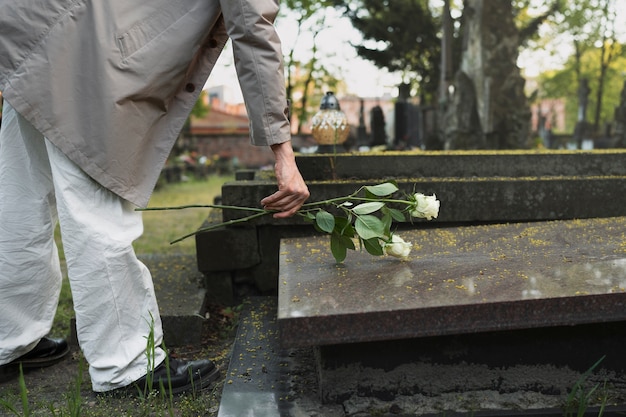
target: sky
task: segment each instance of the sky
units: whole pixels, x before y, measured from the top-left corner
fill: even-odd
[[[357,56],[356,51],[352,44],[361,43],[360,33],[352,27],[348,19],[341,16],[336,10],[328,8],[326,19],[326,27],[318,37],[319,58],[334,74],[338,74],[344,79],[349,93],[362,97],[381,97],[385,95],[397,96],[396,86],[403,80],[398,74],[391,74],[386,70],[375,67],[372,63]],[[207,84],[207,87],[225,85],[226,89],[226,101],[236,103],[243,101],[235,73],[232,56],[232,48],[228,44]],[[546,51],[522,52],[518,64],[526,77],[532,77],[547,69],[558,68],[571,51],[560,47],[561,54],[551,54]],[[294,46],[296,29],[295,20],[280,15],[276,22],[276,27],[282,41],[284,55]],[[296,56],[302,59],[308,59],[312,46],[312,35],[305,30],[297,41]],[[626,22],[626,0],[617,0],[618,14],[618,21]],[[626,32],[622,32],[621,41],[626,43]]]

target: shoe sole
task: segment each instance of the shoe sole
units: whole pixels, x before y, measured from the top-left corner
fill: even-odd
[[[171,393],[173,395],[178,395],[190,392],[199,392],[204,390],[211,386],[215,381],[219,378],[220,374],[218,367],[214,367],[208,375],[202,376],[195,381],[191,384],[176,388],[172,388]],[[170,392],[165,385],[165,392],[166,394]]]
[[[70,351],[70,347],[68,346],[64,350],[54,355],[48,356],[44,358],[40,358],[24,359],[18,362],[14,362],[1,366],[0,367],[0,383],[8,382],[16,378],[19,374],[20,363],[24,371],[43,368],[51,366],[60,362],[65,358]]]
[[[21,362],[23,369],[31,369],[42,368],[50,366],[58,363],[64,359],[70,351],[69,344],[63,351],[59,352],[54,355],[47,356],[43,358],[34,358],[24,359],[15,364],[18,368]]]
[[[191,383],[190,384],[178,387],[173,387],[171,391],[168,388],[167,381],[164,381],[164,395],[181,395],[196,392],[200,392],[210,387],[220,376],[220,370],[217,366],[212,368],[208,375],[202,376]],[[117,398],[124,397],[137,397],[145,394],[144,389],[136,384],[131,384],[131,385],[104,392],[94,392],[95,397],[113,397]],[[160,392],[160,389],[154,389],[153,392]]]

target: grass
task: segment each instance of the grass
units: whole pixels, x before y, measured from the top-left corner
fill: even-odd
[[[564,413],[565,417],[583,417],[591,403],[600,402],[598,417],[602,416],[608,400],[606,389],[606,380],[601,390],[597,390],[602,386],[598,383],[590,387],[586,386],[586,380],[598,365],[604,360],[605,356],[603,356],[585,372],[581,376],[573,387],[568,396],[564,408]]]
[[[170,253],[195,254],[195,240],[191,238],[170,246],[171,241],[181,236],[198,229],[207,216],[207,209],[187,209],[185,210],[161,211],[149,211],[143,212],[144,228],[144,234],[134,243],[135,251],[139,254],[163,254]],[[214,176],[202,181],[192,181],[176,184],[165,184],[155,192],[150,200],[148,207],[173,206],[180,206],[192,204],[211,204],[216,196],[220,195],[222,183],[233,178]]]

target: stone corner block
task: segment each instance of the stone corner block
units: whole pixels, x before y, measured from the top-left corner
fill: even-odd
[[[216,229],[200,233],[196,235],[196,252],[198,265],[198,269],[203,272],[212,271],[222,271],[247,268],[257,265],[261,261],[259,252],[257,234],[255,227],[222,227]]]

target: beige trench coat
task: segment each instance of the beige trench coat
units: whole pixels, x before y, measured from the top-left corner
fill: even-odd
[[[164,164],[183,125],[229,36],[232,40],[238,74],[251,122],[252,142],[257,145],[269,145],[289,140],[289,133],[280,42],[272,24],[278,10],[277,0],[0,0],[0,90],[10,104],[89,175],[105,187],[139,206],[146,206]]]

